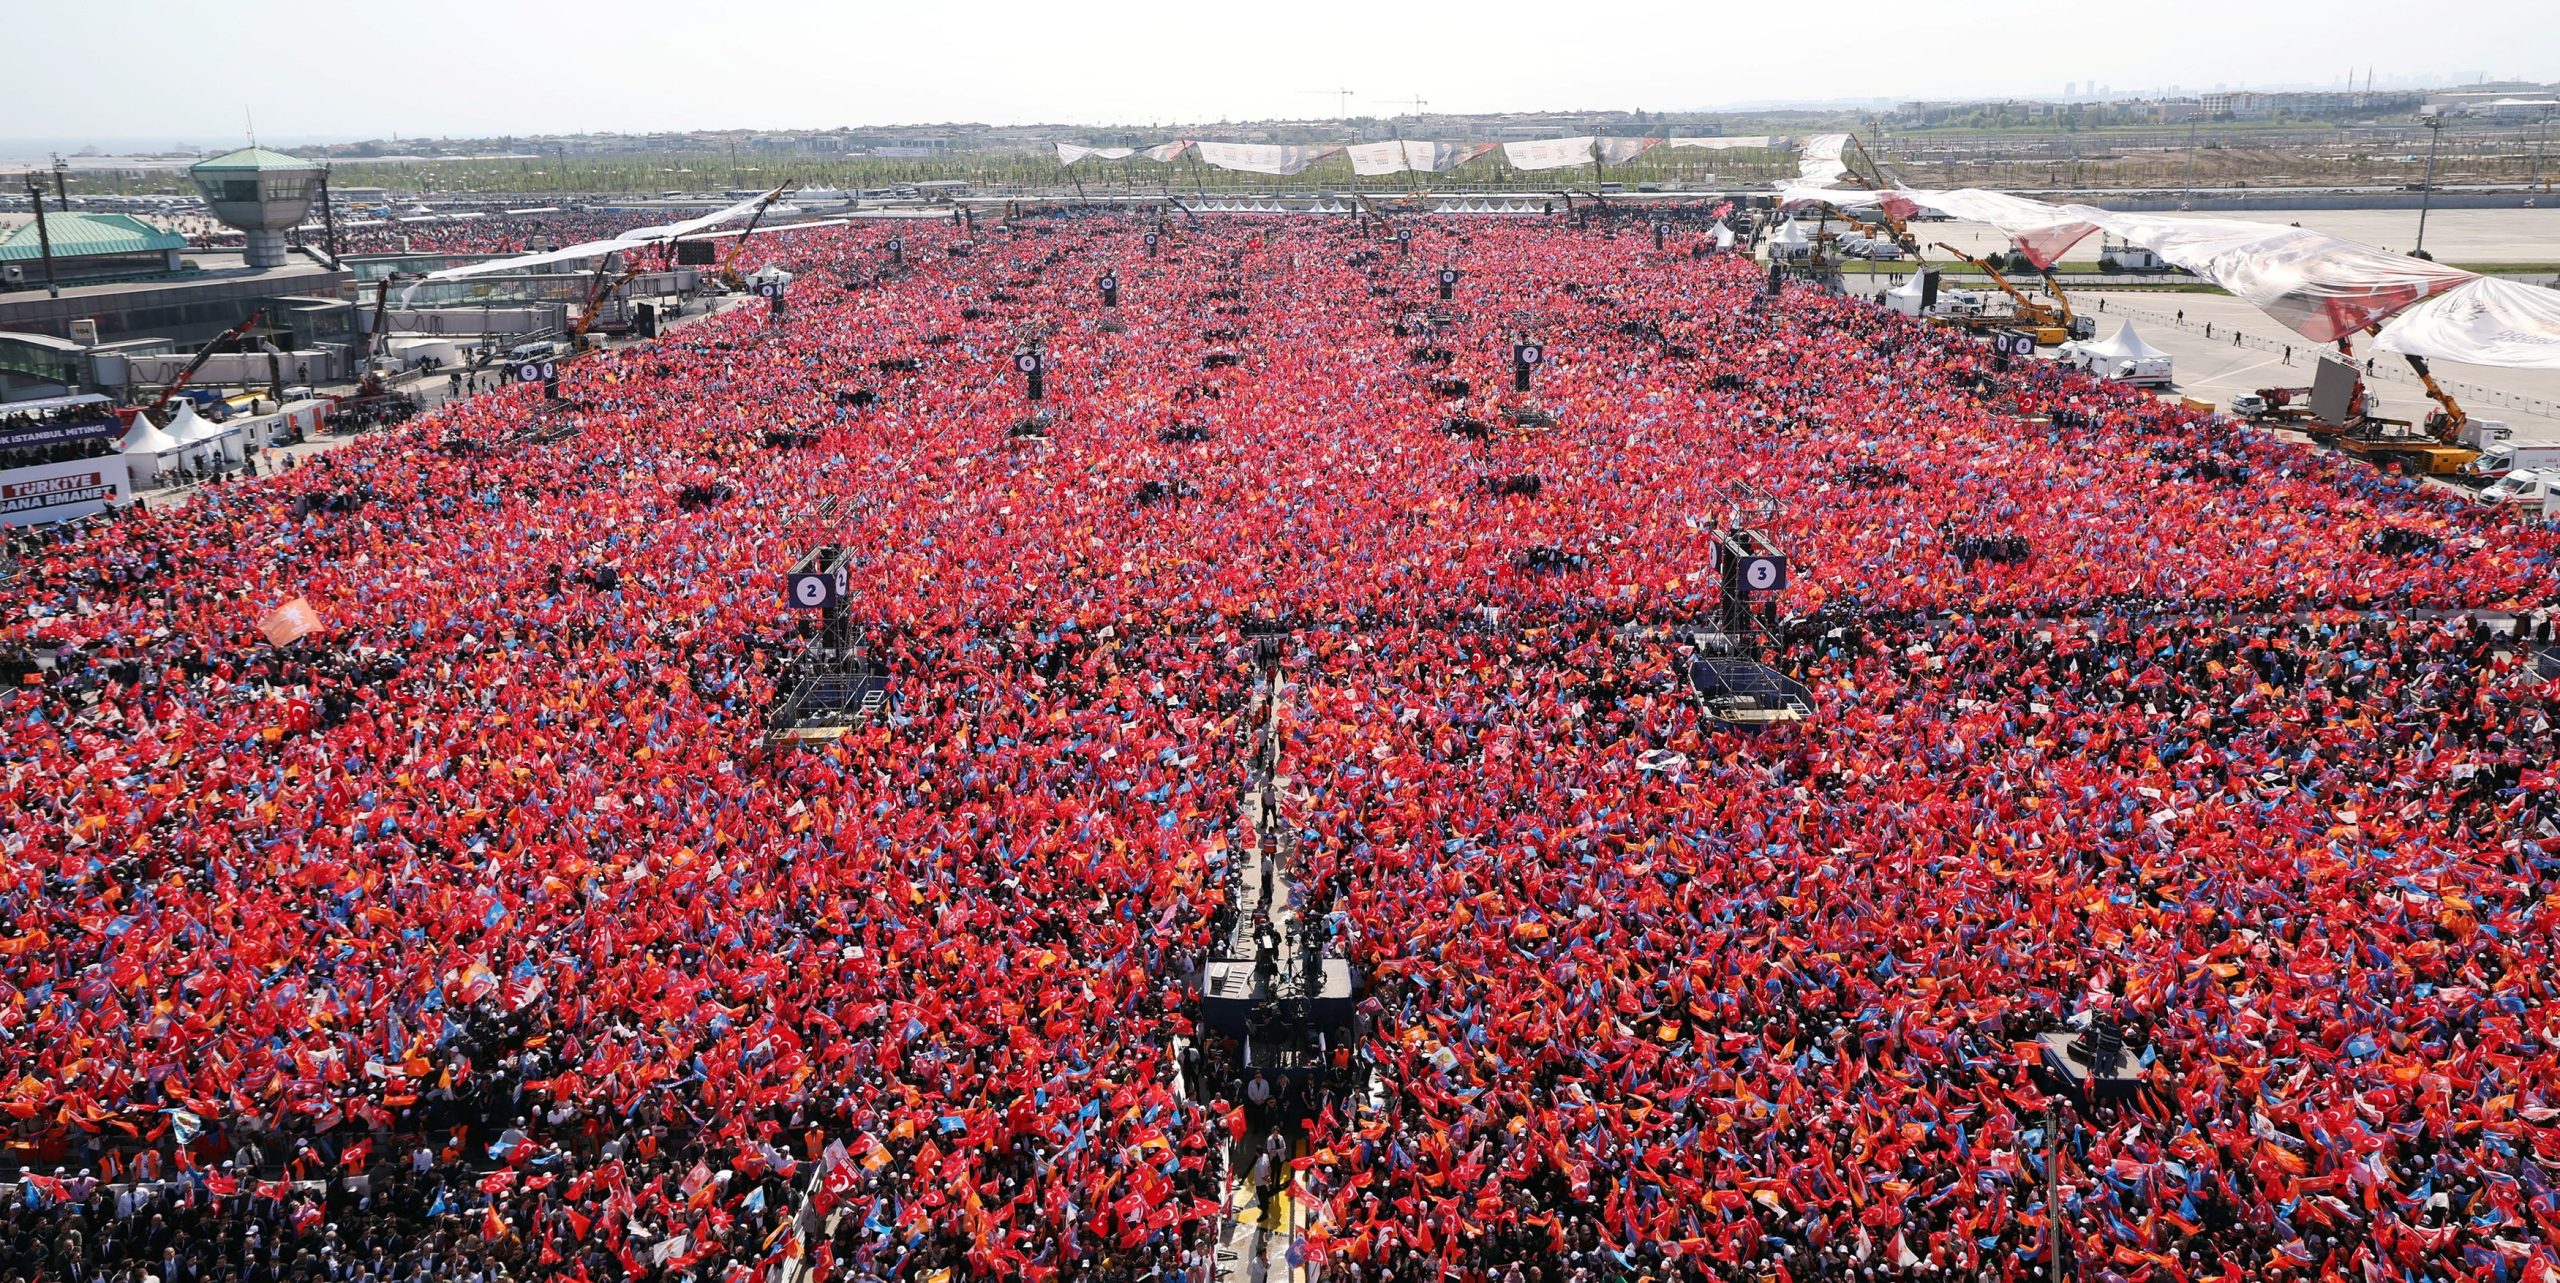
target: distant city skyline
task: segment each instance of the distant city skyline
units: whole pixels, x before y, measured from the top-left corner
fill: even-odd
[[[383,139],[728,129],[801,130],[947,122],[1148,127],[1236,120],[1587,110],[1707,111],[1961,99],[2082,97],[2341,87],[2373,70],[2377,88],[2445,87],[2478,79],[2560,79],[2560,29],[2541,0],[2445,0],[2420,14],[2381,0],[2229,4],[2216,0],[2158,0],[2134,14],[2068,14],[2024,0],[1961,0],[1929,6],[1841,0],[1799,31],[1777,20],[1654,0],[1567,16],[1510,0],[1391,8],[1326,0],[1279,9],[1168,10],[1113,1],[1074,9],[997,0],[963,11],[779,4],[729,10],[661,0],[632,0],[608,13],[551,7],[421,15],[405,8],[262,11],[259,21],[172,0],[102,0],[82,7],[30,6],[11,17],[22,48],[45,51],[0,80],[1,150],[238,145],[251,130],[279,145]],[[184,60],[136,60],[157,30],[184,30]],[[183,92],[113,91],[182,68]]]

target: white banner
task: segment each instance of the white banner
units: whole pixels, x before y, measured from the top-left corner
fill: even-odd
[[[1776,136],[1692,137],[1674,136],[1661,145],[1671,148],[1691,148],[1713,150],[1746,149],[1775,149],[1784,145],[1785,139]]]
[[[2515,281],[2485,277],[2440,294],[2403,311],[2386,326],[2373,345],[2379,350],[2498,367],[2560,369],[2560,291],[2521,284]]]
[[[1940,192],[1894,190],[1887,193],[1868,193],[1868,201],[1886,205],[1899,217],[1907,217],[1923,205],[1956,218],[1988,224],[2010,238],[2012,244],[2038,266],[2048,268],[2097,227],[2081,207],[2058,206],[2005,193],[1971,188]]]
[[[547,263],[600,256],[609,253],[631,249],[659,240],[672,240],[745,217],[781,194],[780,188],[713,213],[677,223],[631,229],[609,240],[588,242],[552,251],[485,261],[431,272],[422,280],[450,280],[497,272],[517,272]],[[401,305],[407,306],[409,294],[404,292]]]
[[[1343,149],[1338,146],[1303,146],[1204,142],[1196,143],[1200,161],[1224,169],[1278,176],[1296,175],[1324,157]]]
[[[1126,159],[1136,154],[1136,149],[1125,147],[1088,147],[1061,142],[1054,144],[1060,164],[1071,166],[1089,158],[1107,160]]]
[[[1596,140],[1595,136],[1578,136],[1565,138],[1503,143],[1502,148],[1506,159],[1513,168],[1528,171],[1560,169],[1591,163]]]
[[[1611,166],[1622,165],[1634,160],[1661,143],[1660,139],[1640,137],[1599,137],[1595,141],[1597,151],[1602,164]]]
[[[2155,252],[2169,261],[2214,281],[2317,343],[2348,336],[2425,299],[2479,279],[2475,274],[2296,227],[2242,220],[2112,212],[2085,206],[2062,207],[2064,211]]]
[[[1183,140],[1177,140],[1141,150],[1137,154],[1140,158],[1159,163],[1170,163],[1193,144]]]
[[[1489,151],[1491,144],[1446,143],[1408,140],[1353,145],[1344,149],[1351,160],[1355,173],[1364,176],[1378,176],[1404,172],[1446,172]]]
[[[2379,349],[2459,362],[2515,368],[2560,368],[2560,296],[2298,227],[2248,220],[2110,211],[2087,205],[2056,205],[1994,191],[1824,190],[1792,182],[1778,184],[1783,205],[1822,202],[1847,209],[1882,205],[1902,217],[1922,208],[1992,226],[2039,266],[2049,267],[2074,244],[2101,229],[2227,289],[2288,328],[2316,342],[2329,343],[2387,321],[2376,345]]]
[[[1799,157],[1799,179],[1807,184],[1829,185],[1850,172],[1843,159],[1843,154],[1848,142],[1847,134],[1823,134],[1807,138]]]

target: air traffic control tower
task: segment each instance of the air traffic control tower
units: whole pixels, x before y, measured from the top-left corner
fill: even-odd
[[[245,262],[251,268],[283,267],[287,258],[285,233],[307,217],[322,171],[320,166],[278,152],[253,146],[192,165],[189,173],[217,220],[246,234]]]

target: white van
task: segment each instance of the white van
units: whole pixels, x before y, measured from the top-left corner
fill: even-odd
[[[2465,473],[2475,476],[2505,476],[2518,472],[2560,467],[2560,442],[2517,442],[2510,439],[2500,439],[2483,446],[2481,455],[2462,468]]]
[[[2545,504],[2548,499],[2560,496],[2560,470],[2522,470],[2509,473],[2473,494],[2474,501],[2485,505]]]

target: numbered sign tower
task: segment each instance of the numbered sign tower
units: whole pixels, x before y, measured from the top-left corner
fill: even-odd
[[[853,553],[847,548],[825,544],[803,555],[783,576],[783,604],[787,610],[821,612],[820,636],[794,653],[775,681],[775,700],[768,713],[768,745],[827,743],[859,724],[880,714],[893,705],[890,679],[866,649],[854,623],[851,608]]]
[[[1512,352],[1515,392],[1526,393],[1530,390],[1532,372],[1544,359],[1545,354],[1542,342],[1525,335],[1516,338],[1512,346]]]
[[[1780,541],[1779,507],[1773,496],[1746,484],[1731,491],[1724,520],[1711,544],[1720,594],[1713,629],[1697,634],[1688,674],[1710,718],[1749,729],[1810,719],[1815,709],[1809,689],[1762,660],[1776,645],[1777,602],[1790,582],[1792,565]]]
[[[793,609],[822,611],[819,648],[832,656],[846,656],[854,649],[849,605],[850,589],[850,552],[833,545],[822,545],[805,554],[786,574],[786,604]]]

